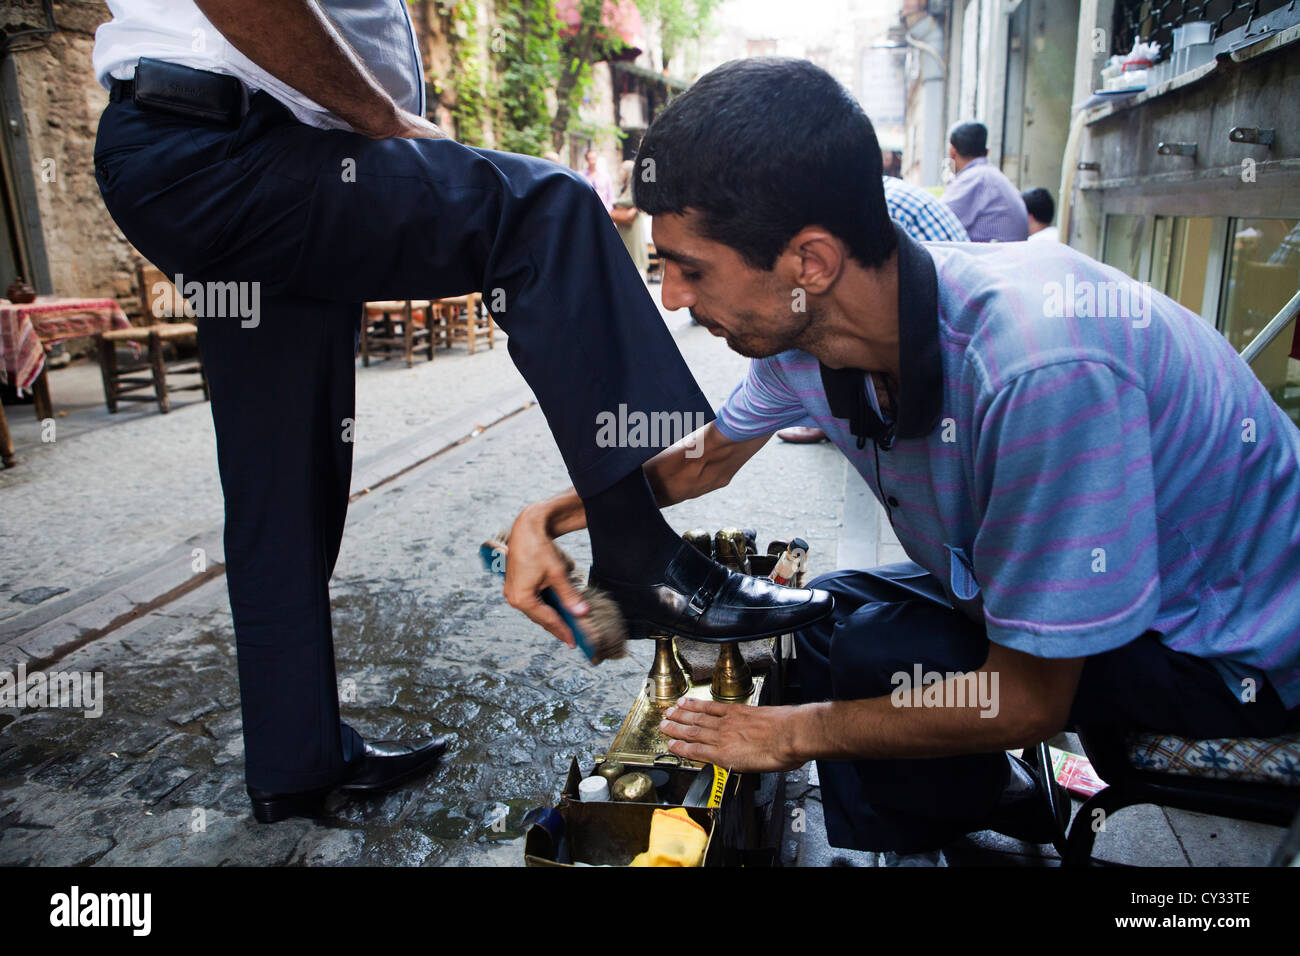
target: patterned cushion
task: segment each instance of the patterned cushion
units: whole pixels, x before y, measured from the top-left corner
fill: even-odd
[[[1200,740],[1154,733],[1140,733],[1127,736],[1128,761],[1137,769],[1203,778],[1279,784],[1300,788],[1300,731],[1273,738],[1227,738]]]

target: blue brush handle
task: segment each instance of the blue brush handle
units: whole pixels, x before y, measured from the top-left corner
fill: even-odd
[[[577,644],[589,661],[594,660],[594,649],[579,623],[562,603],[552,588],[547,587],[539,594],[544,603],[554,609],[571,632]],[[505,577],[506,555],[502,549],[486,543],[480,547],[480,555],[488,572]]]

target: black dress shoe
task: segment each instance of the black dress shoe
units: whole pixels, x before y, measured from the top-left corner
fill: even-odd
[[[278,793],[247,787],[255,819],[263,823],[272,823],[294,816],[314,817],[319,815],[326,797],[335,789],[358,793],[379,793],[393,788],[431,769],[445,751],[447,743],[439,738],[419,746],[399,741],[367,741],[360,756],[347,765],[344,776],[337,784],[308,791],[289,793]]]
[[[1021,759],[1008,754],[1007,758],[1010,763],[1010,780],[994,812],[981,828],[991,830],[1024,842],[1036,844],[1052,844],[1057,838],[1063,824],[1057,820],[1046,793],[1033,769]]]
[[[366,742],[361,758],[349,767],[348,773],[338,789],[351,792],[381,792],[400,785],[432,768],[447,749],[443,739],[436,739],[418,747],[401,741],[384,741]]]
[[[632,584],[607,578],[593,567],[588,583],[607,592],[622,610],[631,638],[643,638],[666,632],[694,640],[717,643],[766,637],[793,631],[819,621],[833,612],[833,596],[819,589],[787,588],[764,579],[732,572],[702,554],[684,541],[655,584]]]

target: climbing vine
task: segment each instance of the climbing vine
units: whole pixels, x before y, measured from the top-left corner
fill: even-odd
[[[609,133],[605,127],[583,121],[580,110],[592,93],[594,64],[620,53],[624,42],[603,23],[607,0],[578,0],[578,23],[569,29],[557,14],[555,0],[432,0],[451,51],[450,77],[432,79],[433,88],[451,111],[457,139],[469,145],[490,145],[505,150],[538,155],[550,149],[561,150],[570,133],[585,138]],[[703,35],[720,0],[635,0],[645,19],[659,22],[665,64],[686,40]],[[485,44],[480,25],[480,3],[487,3],[492,24]]]
[[[550,94],[555,89],[561,56],[560,23],[552,0],[498,0],[490,47],[496,79],[493,99],[494,124],[500,149],[539,155],[551,147],[551,125]]]
[[[481,54],[481,42],[478,23],[478,10],[475,0],[438,0],[438,11],[446,29],[453,57],[451,82],[454,102],[451,108],[456,138],[467,145],[485,145],[487,138],[488,97]]]

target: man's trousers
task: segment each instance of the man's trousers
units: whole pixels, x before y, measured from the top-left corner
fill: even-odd
[[[851,700],[888,696],[902,683],[895,675],[915,676],[915,672],[961,673],[978,670],[986,661],[990,645],[983,626],[948,605],[935,578],[908,561],[867,571],[835,571],[810,583],[835,595],[834,615],[796,634],[796,671],[800,701]],[[966,833],[981,829],[1008,782],[1008,760],[1002,752],[941,758],[817,762],[829,841],[836,847],[908,853],[937,849]],[[1159,731],[1199,738],[1278,735],[1300,724],[1300,708],[1288,713],[1264,675],[1259,675],[1256,698],[1248,703],[1232,693],[1217,669],[1205,660],[1167,649],[1151,631],[1120,648],[1087,658],[1069,717],[1072,725]]]
[[[350,477],[355,345],[364,301],[443,297],[479,291],[508,337],[511,357],[537,397],[577,491],[589,497],[641,465],[657,448],[602,446],[595,420],[602,411],[713,416],[600,202],[580,176],[554,163],[437,140],[376,139],[301,125],[274,98],[259,92],[239,127],[225,127],[140,109],[129,101],[110,103],[101,118],[95,156],[97,180],[107,208],[130,242],[170,277],[203,284],[200,345],[209,378],[226,514],[227,577],[238,647],[248,784],[285,793],[336,783],[355,736],[339,727],[327,586],[342,535]]]

